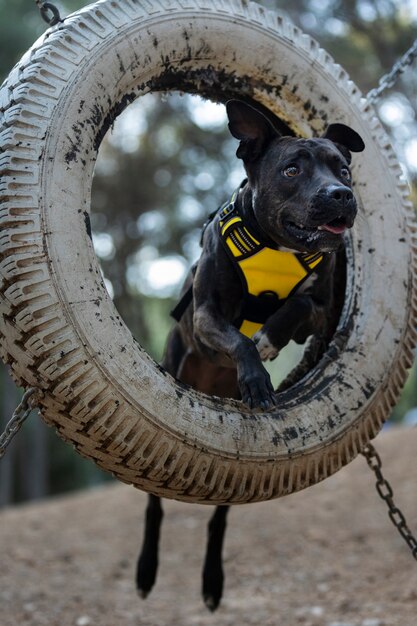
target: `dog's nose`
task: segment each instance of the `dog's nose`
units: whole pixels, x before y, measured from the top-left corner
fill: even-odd
[[[350,188],[342,185],[331,185],[327,187],[326,192],[327,196],[338,203],[343,207],[353,203],[354,199],[353,193]]]

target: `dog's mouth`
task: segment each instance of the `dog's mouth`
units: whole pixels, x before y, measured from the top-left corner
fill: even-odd
[[[339,217],[327,223],[317,226],[317,230],[321,231],[325,231],[337,235],[342,235],[349,226],[345,218]]]
[[[349,223],[347,217],[339,216],[328,222],[316,225],[308,225],[288,220],[284,224],[288,233],[296,238],[305,241],[310,241],[315,240],[321,236],[327,236],[329,235],[339,237],[349,228],[354,224]]]

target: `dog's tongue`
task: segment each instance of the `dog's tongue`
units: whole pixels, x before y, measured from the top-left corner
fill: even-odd
[[[325,224],[318,227],[318,230],[324,230],[337,235],[341,234],[346,230],[346,226],[344,225],[340,225],[338,226],[329,224]]]

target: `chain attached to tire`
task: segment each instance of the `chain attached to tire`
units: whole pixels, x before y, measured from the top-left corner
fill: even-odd
[[[59,11],[55,5],[50,2],[46,2],[42,0],[34,0],[37,6],[44,21],[51,27],[56,25],[62,21]]]
[[[373,106],[379,100],[384,92],[395,84],[400,76],[413,62],[417,57],[417,38],[408,50],[393,66],[391,70],[380,78],[378,86],[368,92],[366,98]]]
[[[417,540],[408,527],[404,516],[400,509],[395,504],[393,498],[393,491],[391,485],[384,477],[382,473],[382,463],[378,454],[372,444],[368,443],[366,447],[363,449],[362,454],[365,458],[370,468],[374,472],[377,479],[376,488],[379,495],[387,504],[389,517],[396,528],[409,547],[412,552],[413,557],[417,560]]]
[[[34,397],[35,392],[39,392],[39,389],[32,387],[25,392],[20,403],[15,410],[12,417],[9,422],[8,422],[4,431],[0,436],[0,461],[5,454],[8,446],[13,438],[21,428],[24,422],[37,404],[34,400],[33,395]]]

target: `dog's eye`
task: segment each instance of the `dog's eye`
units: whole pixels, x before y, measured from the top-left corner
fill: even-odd
[[[346,167],[342,167],[341,170],[341,175],[348,180],[350,180],[351,177],[349,169]]]
[[[290,165],[283,170],[283,172],[286,177],[292,177],[297,176],[300,172],[300,168],[296,165]]]

